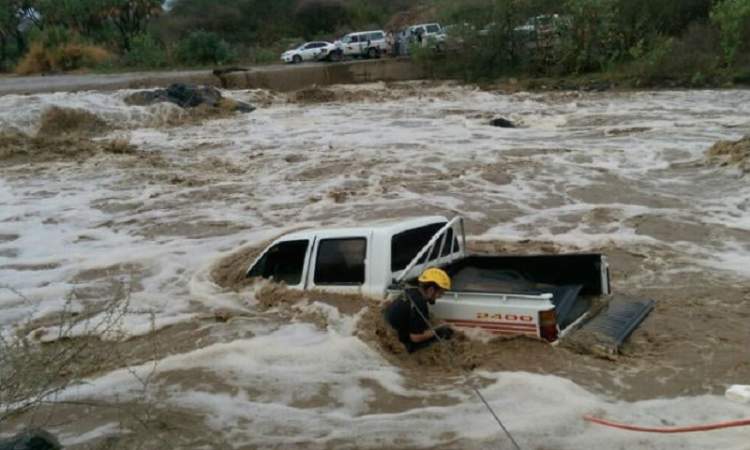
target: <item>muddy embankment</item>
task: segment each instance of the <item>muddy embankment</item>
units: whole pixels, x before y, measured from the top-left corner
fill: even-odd
[[[249,70],[235,71],[217,75],[221,81],[222,87],[229,89],[268,89],[283,92],[294,91],[313,86],[327,86],[337,84],[352,84],[382,81],[387,82],[416,80],[425,78],[425,73],[419,66],[408,59],[392,58],[364,61],[354,61],[343,63],[322,63],[305,65],[297,67],[291,66],[284,68],[263,69],[255,68]]]

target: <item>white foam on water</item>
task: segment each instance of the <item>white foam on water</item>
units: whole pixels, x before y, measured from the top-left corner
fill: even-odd
[[[34,135],[38,131],[42,115],[49,109],[55,107],[79,110],[93,113],[110,125],[117,128],[128,128],[162,126],[168,123],[170,119],[178,119],[186,114],[180,107],[170,103],[162,102],[146,106],[130,105],[126,104],[125,99],[139,90],[124,90],[113,93],[92,91],[88,92],[43,94],[35,95],[8,95],[0,97],[0,132],[16,131],[29,135]]]
[[[289,445],[295,443],[324,444],[355,439],[359,448],[380,448],[384,446],[432,447],[460,441],[463,448],[483,448],[497,442],[507,446],[506,438],[487,411],[466,385],[458,384],[419,390],[419,380],[408,381],[357,338],[331,330],[320,331],[308,324],[293,324],[263,336],[216,345],[186,354],[169,357],[158,363],[117,371],[59,394],[58,400],[134,396],[143,388],[132,374],[144,377],[156,367],[155,375],[173,370],[200,369],[210,371],[236,388],[236,394],[180,389],[174,386],[150,386],[149,396],[156,398],[157,390],[167,390],[165,404],[200,411],[208,416],[208,424],[227,439],[242,445],[257,446]],[[742,449],[746,442],[746,432],[741,429],[677,435],[663,435],[627,432],[585,422],[582,416],[592,415],[626,423],[659,427],[692,425],[739,419],[750,415],[750,407],[730,402],[719,395],[631,402],[622,402],[597,396],[562,378],[524,373],[479,371],[476,375],[492,382],[480,390],[523,449],[551,445],[559,449],[639,447],[645,449],[700,449],[717,445],[721,448]],[[371,409],[378,396],[393,395],[411,398],[413,406],[397,412],[386,413]],[[377,394],[363,382],[376,383],[384,390]],[[451,403],[435,400],[440,396],[449,396]]]
[[[95,429],[82,434],[76,434],[56,433],[54,429],[51,429],[52,432],[59,436],[58,438],[62,446],[67,447],[84,444],[93,440],[98,439],[105,438],[109,436],[116,436],[122,431],[119,424],[115,423],[109,423],[96,428]]]

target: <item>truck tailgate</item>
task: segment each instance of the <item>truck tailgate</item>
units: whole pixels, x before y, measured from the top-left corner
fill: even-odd
[[[647,299],[637,299],[620,295],[614,295],[601,310],[577,329],[572,331],[564,339],[566,345],[590,352],[606,355],[617,354],[622,344],[633,331],[654,308],[655,301]]]

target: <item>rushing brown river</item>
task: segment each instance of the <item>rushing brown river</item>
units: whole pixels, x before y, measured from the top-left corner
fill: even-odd
[[[125,287],[129,306],[118,320],[116,336],[101,335],[100,348],[125,349],[122,363],[91,371],[85,381],[55,394],[56,404],[1,424],[0,437],[33,423],[44,425],[73,450],[112,441],[131,449],[148,428],[145,448],[156,448],[163,438],[176,448],[455,449],[513,448],[467,385],[476,383],[523,449],[748,449],[748,428],[675,435],[644,434],[601,427],[581,420],[586,413],[650,427],[689,425],[750,417],[750,406],[727,401],[723,393],[731,384],[750,384],[750,182],[739,164],[722,164],[705,156],[714,142],[750,135],[750,90],[503,94],[454,84],[417,83],[336,86],[289,96],[262,91],[233,91],[225,94],[260,107],[251,114],[196,120],[172,105],[129,106],[122,100],[132,91],[67,93],[0,97],[0,320],[4,337],[17,332],[54,345],[60,314],[88,318],[65,331],[68,340],[83,339],[102,312],[99,307]],[[304,227],[365,224],[374,219],[435,214],[466,217],[471,248],[479,252],[600,251],[609,256],[614,291],[655,299],[657,307],[614,358],[604,359],[589,353],[529,340],[495,340],[473,335],[454,342],[462,366],[473,369],[468,377],[438,347],[412,357],[394,351],[378,332],[376,306],[367,300],[307,296],[235,282],[262,244],[287,231]],[[87,111],[91,128],[62,138],[43,116],[54,106]],[[90,404],[130,401],[139,414],[150,404],[146,421],[128,422],[117,409],[97,409]],[[495,116],[512,120],[518,128],[497,128],[487,125]]]

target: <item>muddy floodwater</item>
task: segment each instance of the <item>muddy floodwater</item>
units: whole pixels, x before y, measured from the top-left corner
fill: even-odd
[[[173,448],[302,449],[474,449],[514,447],[469,387],[477,385],[522,449],[748,449],[750,435],[747,427],[677,435],[650,434],[611,429],[583,421],[584,414],[645,426],[682,426],[750,418],[750,407],[723,397],[730,384],[750,384],[750,177],[742,155],[721,161],[706,154],[715,142],[750,136],[750,90],[579,93],[506,93],[450,83],[413,83],[338,86],[282,95],[265,91],[229,91],[224,95],[259,106],[252,114],[191,114],[171,105],[129,106],[124,100],[132,91],[66,93],[0,97],[0,323],[3,337],[24,336],[52,349],[87,341],[87,352],[103,351],[118,358],[73,358],[71,364],[86,378],[59,391],[35,411],[0,421],[0,438],[35,423],[55,433],[68,448]],[[582,349],[525,339],[490,339],[479,334],[462,335],[450,344],[456,359],[440,346],[409,357],[381,322],[378,302],[351,296],[290,292],[278,286],[247,283],[241,275],[265,244],[282,233],[306,227],[364,225],[373,220],[435,214],[465,216],[470,249],[477,252],[512,253],[603,252],[609,259],[614,292],[656,300],[656,307],[617,354],[604,357]],[[113,328],[95,334],[90,325],[108,317],[112,298],[128,299]],[[499,116],[513,122],[517,128],[494,128],[488,123]]]

